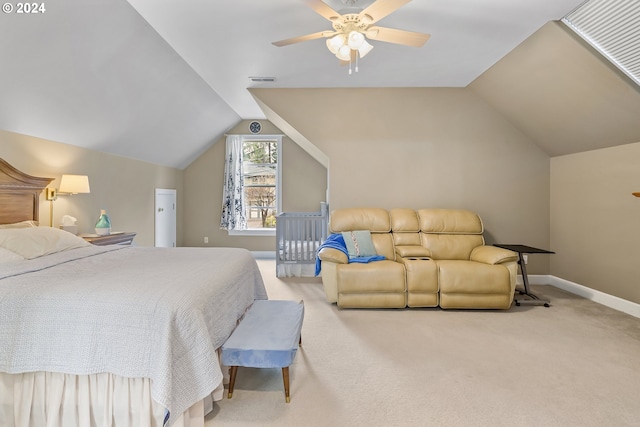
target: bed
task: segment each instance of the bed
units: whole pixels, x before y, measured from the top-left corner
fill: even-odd
[[[37,227],[40,192],[52,179],[33,177],[18,171],[0,158],[0,426],[163,426],[202,426],[209,401],[222,398],[223,376],[217,353],[253,300],[268,298],[254,257],[247,250],[232,248],[160,248],[121,246],[94,246],[69,233],[49,227]]]
[[[327,206],[323,203],[319,212],[287,212],[276,216],[276,277],[313,277],[315,273],[315,262],[317,249],[327,237],[328,223]]]

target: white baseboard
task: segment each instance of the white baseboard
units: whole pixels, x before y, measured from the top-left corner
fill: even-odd
[[[252,255],[257,259],[275,259],[276,255],[275,251],[251,251]]]
[[[640,319],[640,304],[635,303],[615,296],[610,295],[558,277],[550,275],[528,275],[529,283],[533,285],[550,285],[566,291],[580,296],[584,298],[636,317]],[[518,274],[516,283],[522,286],[522,276]]]

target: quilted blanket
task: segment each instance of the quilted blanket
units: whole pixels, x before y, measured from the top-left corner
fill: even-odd
[[[221,382],[223,377],[216,353],[232,332],[238,320],[255,299],[268,299],[256,261],[247,250],[232,248],[176,248],[100,247],[92,246],[58,253],[35,259],[2,266],[0,273],[0,371],[10,373],[49,371],[81,375],[106,372],[126,377],[143,377],[152,379],[152,397],[170,411],[169,423],[190,406],[212,392]]]

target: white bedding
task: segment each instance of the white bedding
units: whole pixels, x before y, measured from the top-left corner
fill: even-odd
[[[151,397],[171,412],[170,422],[190,406],[212,392],[222,381],[223,376],[214,350],[223,344],[248,306],[256,299],[266,299],[267,295],[258,268],[251,254],[244,249],[222,248],[161,248],[89,246],[53,254],[31,260],[6,263],[0,266],[0,371],[10,373],[45,371],[82,375],[106,372],[130,378],[151,378]]]

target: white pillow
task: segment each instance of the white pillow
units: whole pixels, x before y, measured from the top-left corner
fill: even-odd
[[[23,221],[16,223],[4,224],[0,224],[0,229],[4,229],[11,228],[9,229],[18,228],[22,228],[37,227],[38,225],[36,221],[28,220],[24,221]]]
[[[24,257],[21,256],[7,249],[0,247],[0,264],[24,260]]]
[[[0,229],[0,247],[7,249],[27,259],[31,259],[50,254],[67,250],[92,245],[82,238],[63,230],[47,227],[32,227],[30,228],[6,229]]]

